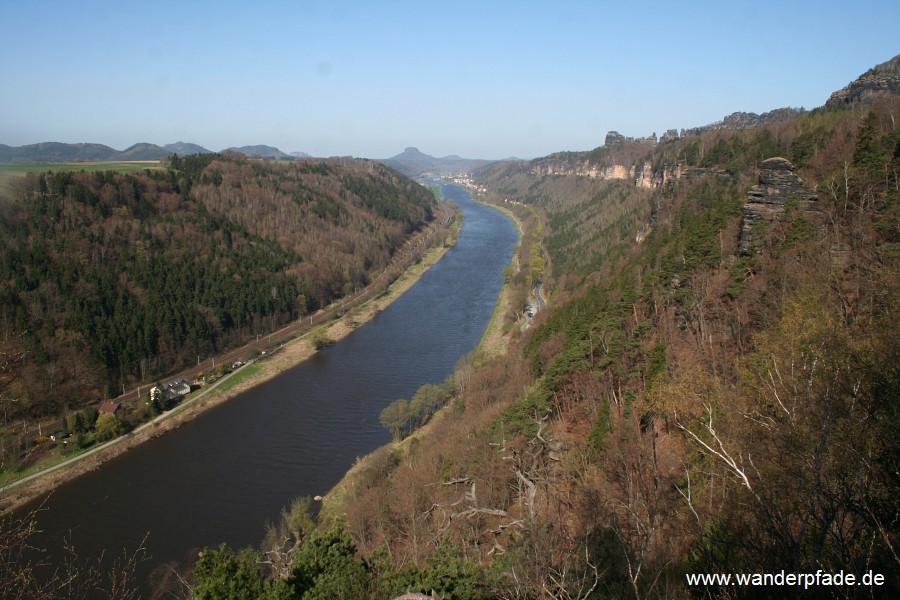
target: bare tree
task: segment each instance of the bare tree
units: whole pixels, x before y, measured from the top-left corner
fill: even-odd
[[[95,563],[82,560],[68,541],[64,548],[64,556],[58,565],[54,566],[42,558],[40,549],[31,545],[30,539],[36,532],[36,513],[32,512],[21,518],[7,515],[0,524],[0,597],[12,600],[74,600],[103,597],[113,600],[128,600],[139,597],[134,584],[136,568],[146,558],[144,539],[134,552],[125,552],[121,558],[114,560],[109,568],[102,568],[102,555]]]

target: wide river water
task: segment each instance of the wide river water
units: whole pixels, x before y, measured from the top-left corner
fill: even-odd
[[[397,398],[410,398],[422,384],[442,382],[452,371],[459,358],[475,348],[491,316],[502,285],[502,270],[511,260],[517,236],[514,225],[496,210],[475,203],[461,186],[443,185],[443,194],[461,207],[466,218],[456,245],[403,296],[368,323],[309,360],[219,406],[210,409],[179,429],[144,444],[55,490],[39,514],[38,525],[44,533],[34,541],[54,554],[68,536],[82,556],[121,556],[125,548],[132,549],[145,537],[149,557],[138,573],[143,582],[153,570],[172,563],[183,569],[194,563],[199,549],[226,543],[236,549],[260,544],[266,522],[274,521],[295,496],[325,494],[359,458],[391,440],[377,420],[382,409]]]

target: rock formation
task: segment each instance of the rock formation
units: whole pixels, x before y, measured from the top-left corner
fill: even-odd
[[[736,112],[726,116],[719,122],[699,127],[682,130],[681,137],[693,135],[699,135],[710,131],[725,130],[755,129],[773,123],[784,122],[802,115],[808,112],[803,108],[794,108],[786,107],[777,109],[761,114],[750,112]]]
[[[604,146],[608,148],[615,148],[623,146],[626,142],[627,138],[621,134],[616,131],[609,131],[606,136]]]
[[[658,185],[655,179],[653,171],[653,166],[651,162],[645,161],[642,166],[638,171],[636,175],[635,182],[636,187],[647,189],[652,189]]]
[[[678,129],[668,129],[662,136],[660,141],[665,142],[677,140],[679,136]]]
[[[833,93],[825,104],[827,108],[849,107],[862,103],[866,103],[883,94],[900,94],[900,54],[892,59],[873,68],[842,89]]]
[[[655,132],[648,136],[635,138],[631,137],[627,137],[614,130],[608,132],[605,139],[604,147],[611,149],[620,148],[628,144],[634,144],[654,146],[658,143],[657,136]]]
[[[753,187],[748,193],[748,200],[743,209],[743,219],[740,240],[740,253],[751,254],[754,240],[754,228],[761,223],[773,221],[784,212],[786,202],[790,199],[796,199],[798,208],[805,211],[817,209],[818,197],[816,192],[805,186],[803,182],[793,171],[794,167],[788,160],[780,157],[774,157],[763,161],[760,166],[759,184]]]

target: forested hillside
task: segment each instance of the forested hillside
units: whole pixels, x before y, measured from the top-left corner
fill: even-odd
[[[476,172],[479,181],[490,189],[494,198],[510,199],[540,210],[552,235],[545,236],[543,243],[553,270],[562,281],[562,287],[566,287],[565,281],[580,278],[597,270],[600,266],[632,244],[635,234],[654,217],[654,205],[650,191],[635,188],[631,182],[602,180],[585,177],[558,175],[533,176],[527,163],[507,163]]]
[[[367,284],[371,276],[386,265],[407,236],[431,218],[434,196],[424,187],[375,162],[350,160],[267,162],[213,154],[173,157],[168,168],[127,175],[113,172],[63,172],[26,175],[13,194],[0,199],[0,381],[5,421],[53,415],[121,392],[123,385],[154,381],[179,368],[285,324]]]
[[[633,161],[667,174],[654,189],[638,189],[633,182],[541,173],[522,165],[494,165],[479,175],[491,201],[540,216],[546,287],[551,291],[550,306],[525,333],[514,327],[506,355],[466,357],[444,389],[454,396],[425,433],[380,450],[346,489],[339,510],[328,507],[316,529],[299,503],[269,533],[263,570],[252,553],[239,556],[224,548],[206,553],[196,567],[194,597],[217,598],[228,573],[241,573],[248,593],[287,598],[362,597],[389,598],[404,592],[435,590],[449,598],[570,598],[793,597],[798,588],[688,586],[686,573],[872,573],[881,575],[882,586],[816,587],[811,597],[892,597],[900,593],[900,410],[900,133],[895,125],[900,99],[884,94],[863,105],[815,111],[758,129],[713,131],[661,143]],[[778,181],[803,181],[803,191],[778,198]]]

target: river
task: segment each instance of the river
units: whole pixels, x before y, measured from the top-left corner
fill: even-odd
[[[410,398],[422,384],[442,382],[451,373],[459,358],[475,348],[492,314],[502,283],[502,269],[510,262],[517,237],[514,225],[497,211],[474,202],[462,187],[442,184],[443,195],[459,205],[466,217],[456,245],[402,297],[354,333],[303,363],[221,405],[210,409],[179,429],[143,444],[55,490],[39,514],[37,545],[48,548],[52,558],[67,536],[83,557],[120,556],[147,536],[146,548],[150,558],[141,565],[139,576],[146,597],[148,574],[171,564],[183,569],[194,563],[199,549],[225,543],[236,549],[260,544],[266,522],[276,520],[282,508],[297,496],[325,494],[361,456],[390,441],[390,435],[377,421],[382,408],[399,398]]]

